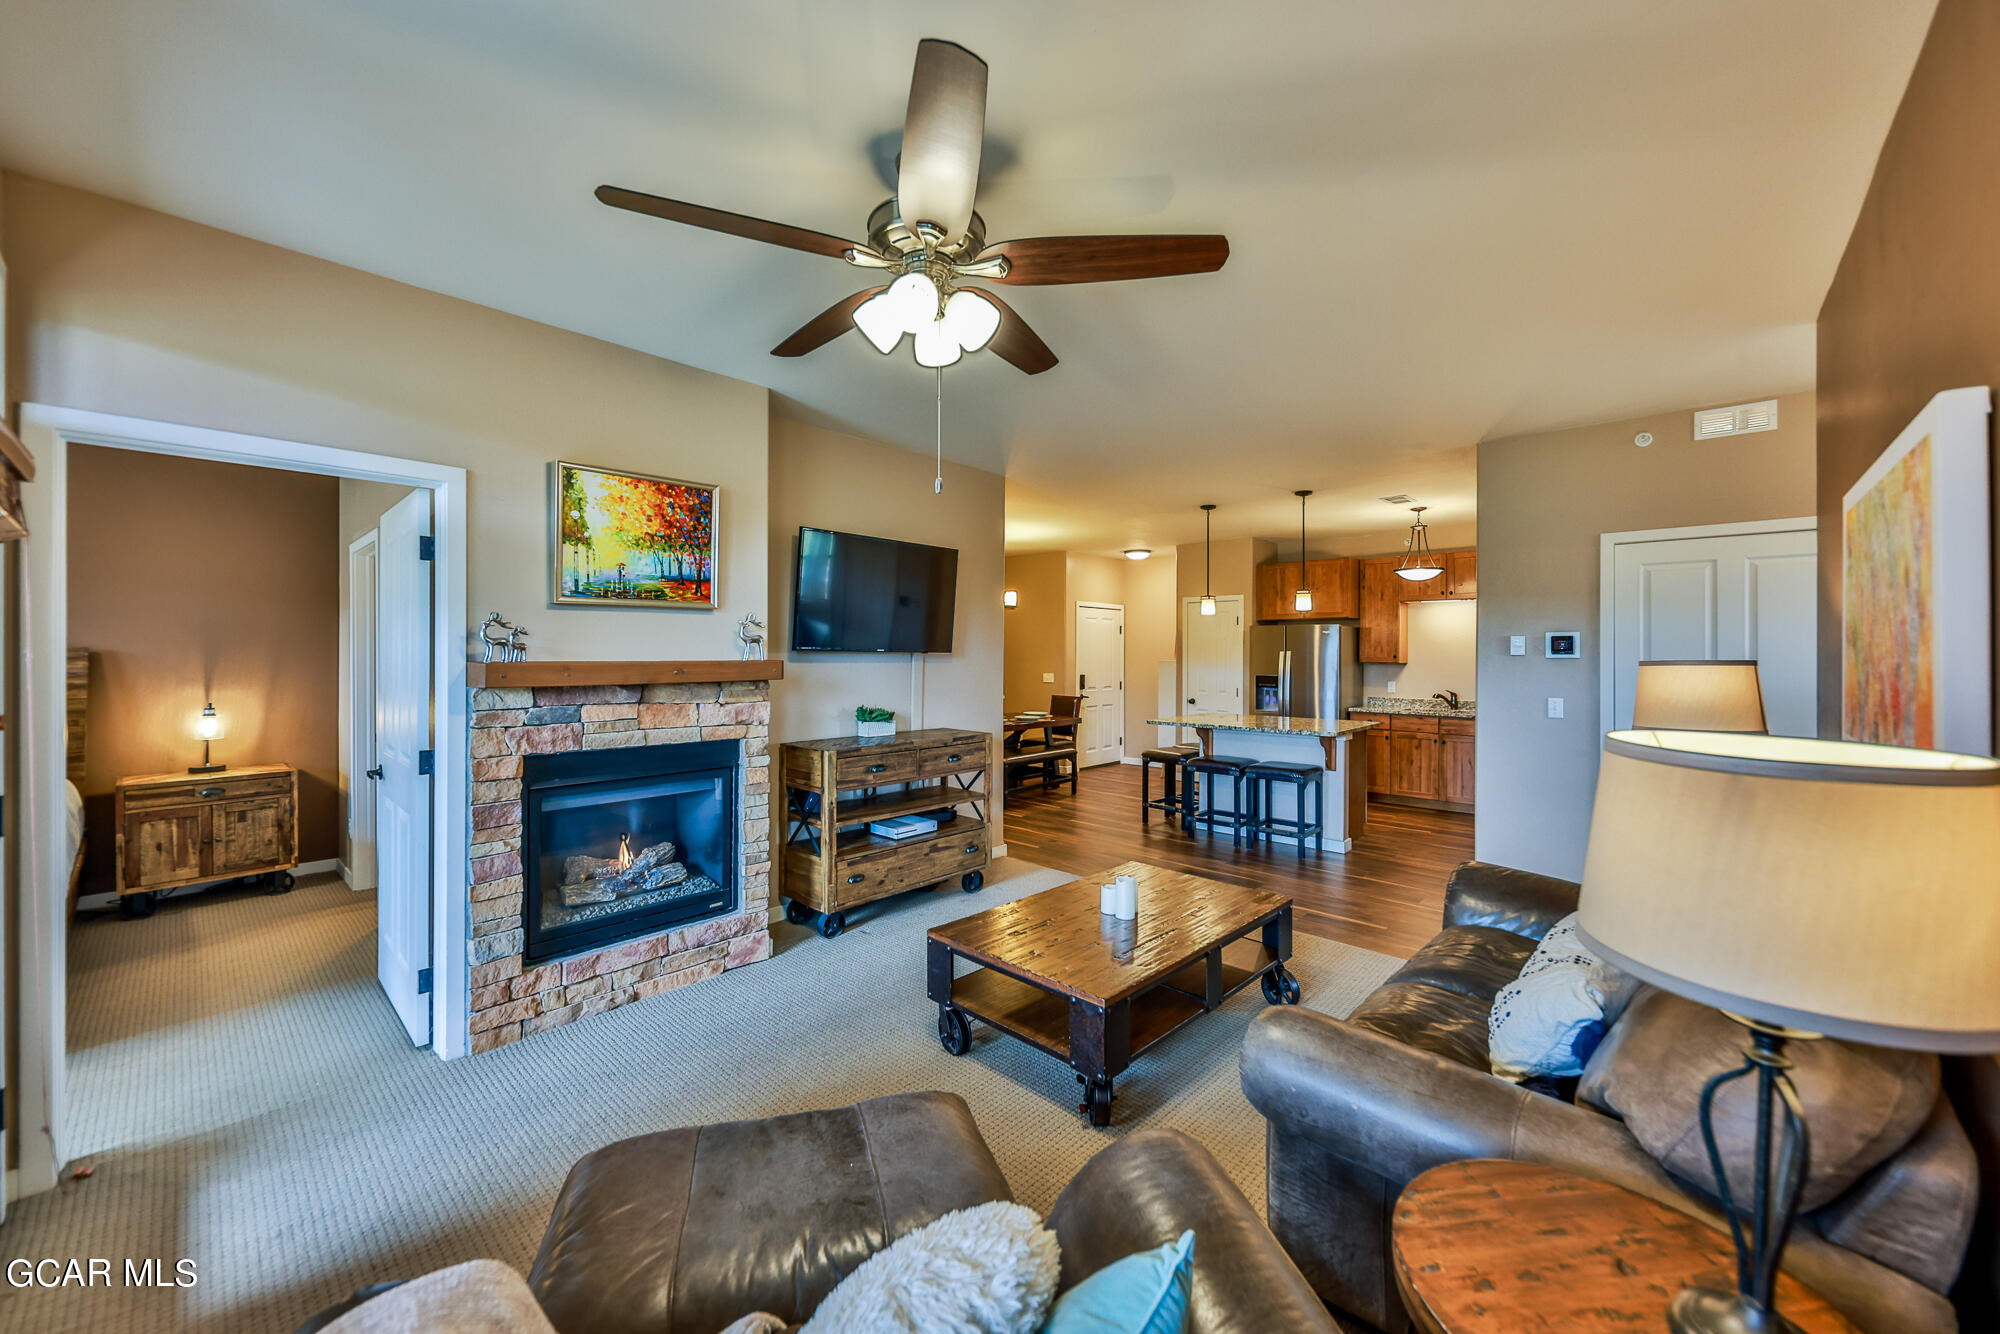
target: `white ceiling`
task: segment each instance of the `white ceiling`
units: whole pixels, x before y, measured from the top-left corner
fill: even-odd
[[[1010,476],[1010,549],[1162,547],[1200,535],[1199,501],[1217,501],[1217,536],[1295,533],[1295,487],[1315,487],[1315,532],[1394,533],[1382,495],[1407,491],[1434,505],[1442,539],[1472,518],[1472,443],[1509,433],[1807,388],[1813,379],[1813,322],[1927,24],[1933,0],[1319,0],[1230,6],[1135,0],[931,7],[846,0],[745,3],[506,0],[0,0],[0,163],[773,388],[782,413],[919,449],[932,444],[933,381],[906,353],[883,359],[853,335],[796,362],[767,355],[783,335],[864,281],[844,264],[611,210],[590,197],[604,181],[853,237],[886,193],[869,148],[899,128],[917,38],[946,35],[990,62],[989,178],[978,203],[993,237],[1099,232],[1223,231],[1233,256],[1217,275],[1005,293],[1063,360],[1036,379],[980,354],[945,374],[947,455]]]

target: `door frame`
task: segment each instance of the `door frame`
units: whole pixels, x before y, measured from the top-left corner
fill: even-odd
[[[1119,615],[1119,672],[1118,755],[1113,759],[1093,763],[1099,764],[1124,763],[1126,751],[1123,740],[1125,709],[1125,679],[1126,673],[1124,624],[1125,626],[1125,604],[1079,600],[1072,603],[1072,643],[1080,644],[1082,636],[1083,612],[1088,609],[1116,611]],[[1078,729],[1078,765],[1082,768],[1084,752],[1082,746],[1083,729],[1080,721]],[[1073,658],[1073,676],[1080,676],[1080,669]],[[1090,692],[1080,685],[1076,687],[1079,694],[1086,695]]]
[[[378,584],[379,530],[372,528],[347,545],[348,597],[341,611],[346,624],[348,734],[347,739],[347,838],[341,861],[342,876],[350,889],[360,889],[357,880],[367,878],[371,890],[379,870],[375,850],[375,790],[366,776],[375,756],[376,645]],[[370,860],[367,877],[359,876],[353,862],[355,829],[365,816]],[[372,576],[365,597],[366,617],[361,616],[363,596],[356,574],[364,556]]]
[[[1615,585],[1614,568],[1618,547],[1688,539],[1807,531],[1818,533],[1817,515],[1800,517],[1605,533],[1600,535],[1600,587],[1598,633],[1600,736],[1612,731],[1614,718],[1615,656],[1612,634],[1615,623]]]
[[[54,1188],[64,1160],[68,1112],[66,1100],[66,869],[55,864],[64,838],[64,702],[67,631],[67,445],[77,443],[422,487],[432,491],[438,569],[432,606],[434,746],[437,752],[432,794],[433,1050],[442,1060],[464,1055],[469,1045],[465,915],[468,910],[466,818],[469,763],[467,745],[467,474],[464,468],[325,446],[57,406],[22,403],[20,435],[37,460],[37,477],[21,489],[29,536],[22,540],[24,615],[17,662],[22,666],[19,746],[21,823],[30,831],[22,847],[19,943],[19,1192],[25,1196]]]

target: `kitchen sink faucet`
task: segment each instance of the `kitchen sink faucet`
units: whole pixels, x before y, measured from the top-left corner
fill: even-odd
[[[1455,691],[1444,691],[1433,693],[1431,699],[1445,702],[1448,708],[1455,711],[1460,707],[1460,700]]]

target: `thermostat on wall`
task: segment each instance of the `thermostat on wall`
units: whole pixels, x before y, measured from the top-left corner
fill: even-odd
[[[1553,631],[1545,633],[1545,657],[1551,659],[1575,659],[1580,657],[1580,636],[1579,632],[1559,631]]]

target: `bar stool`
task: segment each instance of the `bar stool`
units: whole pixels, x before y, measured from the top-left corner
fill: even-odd
[[[1174,822],[1190,811],[1184,810],[1184,801],[1191,803],[1194,795],[1192,782],[1184,779],[1181,771],[1185,760],[1199,754],[1199,745],[1188,744],[1157,747],[1144,750],[1141,755],[1142,825],[1149,824],[1151,811],[1164,811]],[[1155,763],[1163,768],[1163,795],[1156,800],[1150,796],[1150,770]]]
[[[1190,834],[1198,824],[1212,837],[1218,828],[1229,832],[1239,846],[1252,827],[1252,813],[1247,803],[1250,791],[1243,776],[1254,762],[1246,758],[1220,755],[1195,755],[1183,762],[1187,787],[1191,793],[1198,776],[1202,785],[1195,809],[1182,811],[1183,830]],[[1214,782],[1219,777],[1227,778],[1231,787],[1232,803],[1230,810],[1217,809],[1214,798]]]
[[[1296,840],[1299,859],[1304,861],[1308,836],[1313,840],[1315,854],[1323,853],[1323,767],[1311,764],[1261,760],[1246,767],[1243,775],[1244,785],[1249,795],[1251,822],[1249,832],[1253,843],[1261,838],[1267,840],[1274,834],[1291,834]],[[1296,818],[1288,819],[1275,816],[1274,787],[1281,782],[1292,785],[1297,800]]]

